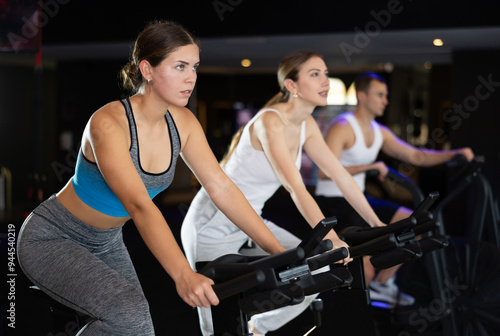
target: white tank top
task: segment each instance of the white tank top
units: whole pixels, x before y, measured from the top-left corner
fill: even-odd
[[[369,147],[367,147],[360,125],[354,116],[353,112],[348,112],[340,115],[332,121],[332,124],[342,119],[344,119],[348,121],[355,134],[355,143],[351,148],[342,151],[341,155],[339,160],[344,167],[356,166],[370,164],[375,161],[382,146],[382,134],[378,123],[372,119],[371,126],[374,132],[374,143]],[[343,197],[342,193],[334,181],[327,179],[319,179],[317,183],[315,192],[317,196],[336,197]],[[365,172],[353,175],[353,177],[360,189],[364,192],[365,188]]]
[[[229,160],[223,168],[226,173],[233,181],[243,193],[249,202],[258,214],[261,214],[264,204],[276,191],[282,185],[273,169],[264,152],[253,148],[251,143],[249,129],[253,122],[264,113],[271,111],[279,114],[278,110],[270,109],[264,109],[255,115],[245,126],[238,144]],[[300,142],[295,162],[297,169],[300,170],[302,158],[302,148],[305,141],[305,120],[301,128]]]

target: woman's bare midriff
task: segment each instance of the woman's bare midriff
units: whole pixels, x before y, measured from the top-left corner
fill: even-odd
[[[122,225],[131,218],[129,217],[115,217],[107,215],[92,208],[83,202],[77,195],[70,180],[60,192],[56,196],[57,198],[66,209],[76,217],[86,223],[94,227],[101,229],[109,229],[116,228]]]

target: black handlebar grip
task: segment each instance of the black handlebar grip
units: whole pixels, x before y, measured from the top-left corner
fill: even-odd
[[[428,220],[424,222],[417,224],[413,230],[414,234],[416,235],[420,235],[424,233],[432,231],[438,228],[439,228],[440,224],[438,221],[431,218],[431,219]]]
[[[306,237],[299,245],[305,252],[305,257],[309,257],[320,243],[324,240],[323,239],[330,230],[332,230],[337,223],[337,219],[333,215],[333,217],[326,218],[320,221],[309,233]]]
[[[420,247],[423,253],[427,253],[435,250],[441,248],[447,247],[449,244],[447,238],[441,235],[435,235],[437,236],[428,237],[421,239],[419,242]]]
[[[337,249],[326,252],[307,259],[307,262],[310,270],[312,271],[334,263],[338,261],[348,257],[349,253],[346,247],[342,247]]]
[[[464,166],[468,161],[466,157],[462,154],[457,154],[452,158],[444,164],[450,168],[451,168]]]
[[[320,254],[326,252],[330,250],[334,247],[333,244],[330,239],[325,239],[316,247],[312,253],[312,255],[315,255]]]
[[[413,259],[416,259],[421,257],[423,253],[418,244],[414,243],[415,244],[409,244],[402,247],[394,248],[383,252],[373,256],[370,259],[371,264],[377,269],[386,269],[396,265],[398,265]]]
[[[383,227],[381,227],[391,233],[396,233],[396,234],[409,231],[410,230],[417,224],[417,220],[414,216],[410,216],[401,220],[387,225],[387,226]]]
[[[355,227],[357,226],[348,227],[338,233],[340,237],[344,240],[350,245],[359,245],[363,244],[368,243],[373,240],[388,234],[394,234],[398,235],[402,233],[409,232],[417,223],[416,219],[412,215],[395,223],[380,227],[372,227],[368,228],[364,227]]]
[[[213,289],[220,300],[224,299],[228,297],[244,291],[257,286],[261,284],[265,281],[265,276],[264,272],[260,270],[254,271],[233,279],[229,280],[225,282],[213,285]]]
[[[305,255],[303,249],[299,247],[293,249],[287,250],[283,252],[265,257],[248,263],[249,269],[258,269],[269,268],[273,269],[287,265],[294,264],[304,259]]]
[[[371,255],[378,251],[396,247],[398,243],[394,234],[389,234],[382,236],[365,243],[355,246],[349,248],[350,255],[352,258],[359,257],[365,255]]]

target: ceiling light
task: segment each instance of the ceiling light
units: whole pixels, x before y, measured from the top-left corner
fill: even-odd
[[[438,39],[434,39],[433,42],[434,45],[439,47],[442,46],[443,46],[443,42],[442,40],[437,38]]]
[[[252,62],[248,59],[242,59],[241,64],[244,67],[250,67],[251,63]]]

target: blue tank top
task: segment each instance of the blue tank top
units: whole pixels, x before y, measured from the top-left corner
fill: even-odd
[[[129,215],[118,198],[113,192],[104,179],[96,163],[90,161],[83,155],[82,148],[78,154],[75,170],[75,173],[72,179],[74,189],[79,198],[86,204],[95,209],[105,214],[116,217],[128,217]],[[133,162],[148,192],[151,199],[164,190],[170,185],[173,179],[175,170],[176,162],[180,152],[180,138],[174,121],[168,110],[165,115],[166,124],[169,130],[171,149],[171,158],[170,165],[166,171],[157,174],[146,172],[141,166],[139,154],[139,148],[136,125],[131,105],[129,99],[124,99],[121,101],[124,106],[129,123],[131,140],[130,153]],[[161,149],[157,152],[162,153]]]

